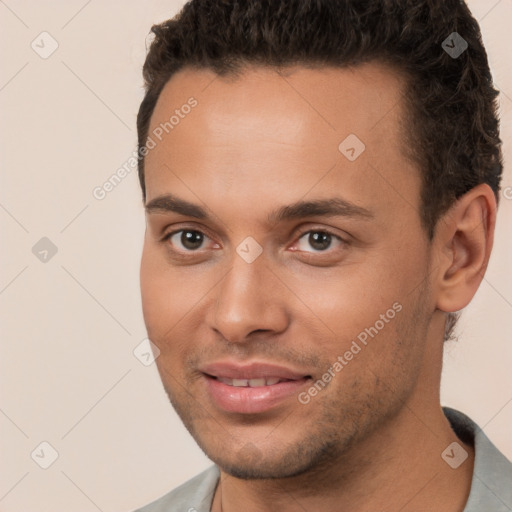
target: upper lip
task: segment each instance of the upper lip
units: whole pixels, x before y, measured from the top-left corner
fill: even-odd
[[[238,379],[275,378],[294,380],[299,380],[309,376],[308,375],[283,366],[259,362],[255,362],[242,364],[226,361],[220,361],[201,366],[199,370],[207,375],[219,378]]]

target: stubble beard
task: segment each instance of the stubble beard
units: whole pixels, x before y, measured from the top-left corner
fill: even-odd
[[[425,332],[429,319],[425,314],[422,294],[427,290],[421,290],[408,318],[399,318],[391,336],[398,340],[392,348],[398,349],[393,361],[393,366],[400,368],[401,373],[397,374],[393,382],[387,382],[384,376],[373,373],[370,379],[360,378],[365,369],[361,368],[357,379],[347,381],[342,395],[329,393],[328,386],[308,404],[296,406],[320,408],[308,425],[304,425],[297,435],[297,422],[293,412],[272,431],[260,447],[251,443],[250,423],[248,433],[241,441],[232,436],[228,426],[222,426],[181,386],[176,387],[177,395],[164,383],[164,388],[174,408],[187,429],[204,453],[226,473],[237,478],[247,480],[286,479],[303,476],[310,485],[318,485],[335,468],[338,473],[350,474],[362,470],[362,466],[371,462],[365,457],[361,458],[361,467],[357,466],[357,458],[352,455],[358,452],[358,445],[381,427],[393,420],[404,407],[414,388],[418,367],[412,368],[405,345],[423,343],[424,339],[418,339],[418,332]],[[286,428],[291,428],[295,439],[289,437],[279,440]],[[382,340],[372,340],[376,343]]]

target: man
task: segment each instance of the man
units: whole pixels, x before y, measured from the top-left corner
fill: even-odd
[[[146,512],[383,511],[504,511],[512,509],[512,466],[470,419],[458,411],[441,408],[439,395],[443,342],[449,338],[458,312],[469,303],[482,281],[492,247],[502,165],[494,89],[479,30],[466,5],[458,0],[289,0],[273,1],[193,0],[173,19],[152,28],[155,35],[144,66],[146,93],[138,115],[140,178],[148,221],[141,266],[141,287],[144,318],[165,390],[188,430],[215,466],[142,510]]]

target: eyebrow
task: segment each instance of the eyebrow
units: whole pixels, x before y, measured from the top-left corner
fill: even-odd
[[[364,219],[371,219],[375,216],[370,210],[338,197],[314,200],[308,201],[301,201],[288,205],[280,207],[270,213],[267,217],[267,223],[271,224],[313,216],[335,216],[352,217]],[[148,214],[159,213],[175,213],[199,219],[205,219],[209,218],[207,211],[202,207],[179,198],[170,194],[166,194],[153,199],[145,205],[145,210]]]

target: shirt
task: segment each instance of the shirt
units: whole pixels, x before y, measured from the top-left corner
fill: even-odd
[[[463,512],[512,512],[512,464],[493,444],[484,433],[480,427],[467,416],[460,412],[444,406],[443,411],[458,438],[464,442],[474,445],[475,453],[474,468],[469,497]],[[220,472],[217,466],[213,466],[152,503],[135,512],[210,512],[214,494],[220,476]],[[453,451],[448,451],[448,457],[453,456]]]

